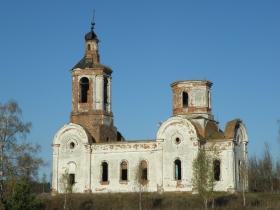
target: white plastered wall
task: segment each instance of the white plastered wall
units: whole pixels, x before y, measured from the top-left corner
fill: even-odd
[[[75,173],[75,179],[79,181],[74,185],[73,190],[75,192],[83,192],[90,188],[89,178],[90,172],[89,173],[90,165],[90,151],[88,147],[88,138],[86,133],[82,127],[76,124],[70,123],[61,128],[57,133],[54,138],[53,145],[53,175],[52,188],[54,192],[62,193],[66,190],[63,189],[62,178],[63,174],[68,173]],[[71,148],[70,143],[74,143],[74,148]]]
[[[162,184],[161,180],[162,174],[162,160],[161,162],[162,147],[160,142],[152,141],[148,141],[146,142],[132,142],[109,144],[96,144],[92,146],[92,192],[127,192],[140,191],[138,190],[153,192],[159,190]],[[139,171],[139,165],[142,160],[147,161],[148,165],[148,181],[146,186],[140,188],[136,172]],[[126,161],[128,165],[128,181],[124,182],[120,180],[120,165],[122,161]],[[103,184],[101,181],[101,174],[102,172],[101,165],[103,161],[108,162],[108,176],[109,184]]]
[[[162,124],[157,134],[157,138],[163,140],[163,181],[163,185],[164,191],[192,191],[192,178],[193,174],[192,169],[192,164],[193,160],[196,156],[198,149],[198,141],[196,131],[194,127],[189,120],[176,116],[178,117],[172,117],[170,118]],[[180,181],[175,180],[175,168],[174,161],[178,158],[181,162],[181,170],[182,180]],[[176,139],[181,141],[176,143]]]

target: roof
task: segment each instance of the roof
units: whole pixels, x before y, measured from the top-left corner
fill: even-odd
[[[223,131],[219,129],[216,121],[210,120],[207,123],[206,127],[204,129],[197,123],[193,121],[192,122],[197,131],[198,137],[201,139],[214,140],[221,139],[225,139],[225,135]]]
[[[223,132],[223,131],[218,128],[217,122],[213,121],[208,121],[208,122],[205,129],[205,137],[208,139],[224,139],[225,137],[224,133]]]
[[[226,138],[230,138],[230,139],[234,138],[236,128],[237,128],[242,121],[239,119],[235,119],[231,121],[229,121],[226,125],[225,130],[224,134],[225,133]]]
[[[94,63],[92,59],[88,59],[85,57],[84,57],[71,69],[73,70],[77,68],[83,69],[90,68],[105,68],[107,70],[112,71],[110,67],[103,65],[99,63]]]
[[[93,40],[97,40],[97,43],[99,41],[97,37],[97,36],[93,30],[92,30],[85,35],[85,39],[86,41]]]
[[[191,83],[195,84],[194,83],[203,85],[207,85],[207,86],[211,87],[213,83],[211,81],[207,80],[180,80],[173,82],[170,86],[172,87],[179,84],[193,84]]]

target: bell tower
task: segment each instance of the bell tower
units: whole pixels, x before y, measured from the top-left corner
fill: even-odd
[[[112,70],[108,67],[100,63],[99,49],[98,48],[99,40],[94,31],[95,22],[92,22],[90,31],[85,36],[85,49],[83,58],[72,68],[72,103],[71,122],[78,124],[85,128],[92,138],[93,142],[108,142],[117,141],[117,130],[114,126],[112,109],[111,104],[111,92]]]

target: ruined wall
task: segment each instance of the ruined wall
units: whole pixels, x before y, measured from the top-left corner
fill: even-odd
[[[177,115],[198,114],[207,114],[206,116],[211,114],[211,93],[210,91],[212,83],[208,81],[203,81],[192,80],[188,81],[179,81],[171,84],[172,89],[173,93],[173,115]],[[188,97],[188,99],[187,104],[183,105],[183,93],[187,93]]]
[[[77,69],[72,72],[72,105],[71,122],[77,124],[82,125],[91,135],[96,142],[117,141],[117,131],[114,125],[113,118],[113,114],[111,108],[111,78],[108,74],[112,73],[104,68],[95,68],[93,69],[83,69],[81,70]],[[79,80],[84,77],[89,78],[89,88],[87,96],[87,102],[81,104],[79,100],[80,99]],[[104,104],[104,77],[108,78],[107,91],[108,103]]]
[[[177,116],[170,118],[161,125],[158,131],[156,141],[119,142],[105,143],[96,143],[90,144],[89,137],[85,131],[81,126],[71,123],[59,130],[54,139],[53,148],[53,179],[52,184],[54,192],[62,193],[63,189],[59,180],[66,169],[70,173],[74,173],[76,177],[76,182],[73,189],[74,192],[91,192],[95,193],[104,192],[132,192],[139,191],[140,187],[138,183],[137,176],[140,162],[143,160],[147,161],[148,175],[148,181],[141,190],[150,192],[173,191],[193,191],[192,182],[193,171],[192,170],[192,163],[197,154],[199,146],[199,139],[194,126],[190,121],[182,117]],[[214,144],[219,152],[218,157],[221,162],[221,173],[220,180],[216,182],[215,190],[220,191],[234,191],[239,189],[237,176],[238,172],[237,165],[238,160],[246,155],[246,143],[243,131],[238,131],[235,140],[231,139],[208,140],[205,146],[211,148]],[[128,181],[121,181],[120,176],[121,174],[120,165],[122,161],[126,161],[128,165]],[[101,165],[104,160],[108,165],[108,182],[104,183],[101,179],[102,174]],[[176,181],[175,174],[175,160],[181,160],[181,179]],[[75,148],[70,147],[71,142],[75,142]]]

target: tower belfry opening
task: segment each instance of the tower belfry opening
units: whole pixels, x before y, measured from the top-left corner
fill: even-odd
[[[80,79],[80,101],[81,103],[85,103],[89,100],[86,98],[88,98],[89,82],[88,78],[84,77]]]

